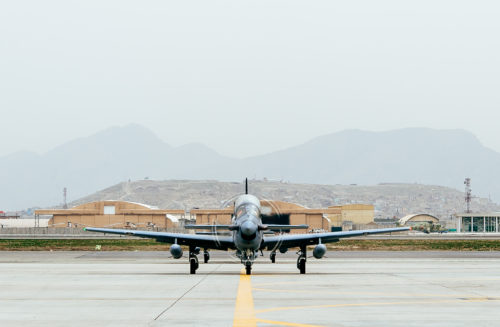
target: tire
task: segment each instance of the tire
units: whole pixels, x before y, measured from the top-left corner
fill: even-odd
[[[246,275],[251,275],[251,267],[252,269],[251,265],[246,265],[248,266],[245,266],[246,271]]]
[[[205,254],[204,255],[204,263],[208,263],[209,259],[210,259],[210,255],[207,253]]]
[[[275,263],[276,259],[276,254],[271,254],[271,262],[274,263]]]
[[[306,272],[306,260],[304,259],[300,259],[302,260],[299,260],[298,266],[300,273],[301,274],[305,274]]]
[[[190,261],[190,274],[196,274],[196,270],[198,269],[198,260],[197,262],[196,258],[191,258]]]

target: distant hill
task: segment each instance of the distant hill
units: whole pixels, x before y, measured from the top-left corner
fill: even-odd
[[[3,187],[0,190],[0,208],[13,209],[20,209],[33,206],[47,206],[62,203],[62,189],[68,187],[70,197],[77,198],[128,179],[142,179],[146,177],[165,177],[196,176],[202,174],[203,166],[195,158],[201,156],[206,164],[230,160],[201,144],[190,144],[179,147],[173,147],[164,142],[149,130],[139,125],[129,125],[125,127],[114,127],[91,136],[74,140],[56,148],[42,155],[31,153],[17,153],[0,159],[0,182]]]
[[[383,182],[414,183],[440,185],[462,189],[465,177],[471,177],[475,194],[485,196],[491,195],[496,201],[500,201],[500,154],[483,146],[473,134],[460,130],[437,130],[418,128],[381,132],[370,132],[355,130],[350,130],[319,137],[299,146],[257,157],[247,159],[245,163],[249,176],[265,176],[272,178],[307,183],[334,184],[353,184],[371,185]]]
[[[429,213],[442,218],[448,218],[451,214],[463,211],[464,206],[463,193],[455,189],[439,186],[412,184],[388,184],[371,186],[295,184],[272,181],[250,180],[249,186],[250,192],[264,199],[281,200],[300,204],[310,207],[325,207],[353,203],[363,203],[374,204],[376,209],[376,215],[383,218],[395,216],[399,218],[411,213]],[[163,208],[190,210],[195,207],[206,208],[220,208],[229,200],[244,191],[243,183],[208,181],[188,181],[184,180],[154,181],[123,182],[71,203],[72,205],[101,200],[120,200],[145,203]],[[477,211],[499,211],[500,207],[486,199],[474,198],[472,208]]]
[[[122,127],[114,127],[88,137],[76,139],[41,155],[27,152],[16,153],[5,157],[0,157],[0,209],[16,210],[36,206],[51,206],[62,202],[62,188],[68,187],[70,199],[79,198],[120,182],[149,178],[157,180],[176,179],[240,181],[246,176],[304,183],[373,185],[383,182],[396,182],[441,185],[462,190],[464,177],[472,177],[473,193],[500,202],[500,154],[484,147],[473,134],[460,130],[436,130],[420,128],[406,129],[384,132],[372,132],[349,130],[316,138],[301,145],[264,155],[240,159],[226,157],[201,144],[190,144],[179,147],[170,146],[146,128],[138,125],[129,125]]]

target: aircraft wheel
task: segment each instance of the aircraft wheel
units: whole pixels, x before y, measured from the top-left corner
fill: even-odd
[[[273,251],[270,255],[271,262],[274,263],[275,263],[276,259],[276,253],[274,252]]]
[[[251,271],[252,267],[251,265],[246,265],[245,267],[246,271],[246,275],[251,275]]]
[[[300,274],[305,274],[306,272],[306,259],[303,257],[299,257],[297,264],[297,266],[300,272]]]
[[[198,269],[199,265],[197,258],[195,256],[190,258],[190,274],[195,274],[197,269]]]
[[[205,252],[204,255],[204,263],[208,263],[208,262],[210,258],[210,254],[207,252]]]

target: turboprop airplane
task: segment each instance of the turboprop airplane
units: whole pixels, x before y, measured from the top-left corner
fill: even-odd
[[[171,244],[170,251],[173,258],[180,259],[183,255],[182,245],[189,246],[190,273],[195,274],[199,266],[198,256],[202,247],[204,251],[204,263],[208,262],[210,258],[209,249],[220,250],[236,250],[236,254],[245,267],[247,276],[251,274],[252,266],[260,251],[266,249],[271,251],[270,256],[271,261],[275,263],[277,249],[282,253],[286,253],[289,248],[299,247],[297,265],[301,275],[306,273],[307,247],[314,244],[315,246],[312,252],[314,258],[321,259],[327,251],[326,243],[338,242],[342,238],[375,234],[405,231],[411,229],[406,227],[335,232],[300,234],[290,234],[266,235],[265,232],[280,231],[292,229],[307,229],[308,225],[271,225],[262,223],[261,205],[259,200],[256,196],[248,194],[248,179],[245,183],[245,194],[237,197],[234,203],[234,211],[230,225],[185,225],[189,229],[212,229],[214,233],[206,235],[132,230],[97,228],[85,227],[87,231],[127,235],[154,239],[159,242]],[[218,235],[216,230],[227,230],[231,232],[231,236]]]

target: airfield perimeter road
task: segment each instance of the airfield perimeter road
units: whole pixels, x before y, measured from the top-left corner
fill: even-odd
[[[277,256],[277,264],[271,264],[267,256],[257,259],[251,278],[241,274],[242,266],[226,252],[213,252],[211,263],[201,264],[197,275],[189,275],[187,259],[175,260],[169,258],[168,252],[0,252],[0,326],[7,326],[371,326],[498,326],[500,319],[500,252],[375,252],[330,252],[327,259],[308,261],[308,274],[301,276],[296,268],[296,257],[291,253]]]

